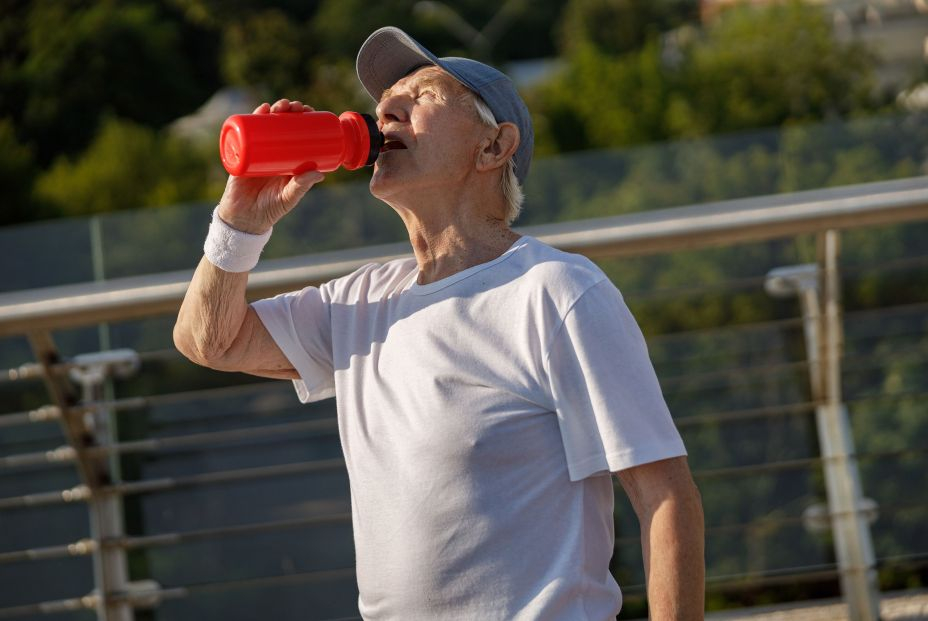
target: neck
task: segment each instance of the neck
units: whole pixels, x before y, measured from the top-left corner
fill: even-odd
[[[497,210],[486,210],[487,202],[460,200],[443,204],[437,202],[405,206],[392,205],[404,220],[419,268],[418,284],[427,284],[437,281],[474,266],[490,261],[502,255],[521,236],[510,229],[503,219],[493,215]]]

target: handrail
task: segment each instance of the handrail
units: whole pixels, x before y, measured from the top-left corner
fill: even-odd
[[[928,176],[907,179],[709,203],[608,217],[520,228],[520,232],[532,236],[558,248],[595,257],[614,256],[637,256],[661,252],[757,241],[833,229],[844,229],[928,219]],[[177,312],[192,272],[185,270],[151,275],[37,289],[0,294],[0,336],[71,327]],[[250,276],[248,294],[254,299],[319,283],[346,274],[368,262],[381,262],[409,255],[408,243],[397,243],[265,261]]]

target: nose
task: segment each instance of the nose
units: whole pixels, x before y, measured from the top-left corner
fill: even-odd
[[[408,110],[404,102],[410,98],[397,94],[385,96],[379,103],[376,108],[377,118],[381,128],[392,122],[405,122],[409,119]]]

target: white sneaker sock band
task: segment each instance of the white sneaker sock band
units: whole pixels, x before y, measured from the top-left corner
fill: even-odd
[[[272,229],[260,235],[251,234],[234,229],[218,216],[218,206],[214,210],[212,220],[204,246],[204,255],[212,264],[226,272],[238,273],[251,271],[258,263],[261,252],[271,236]]]

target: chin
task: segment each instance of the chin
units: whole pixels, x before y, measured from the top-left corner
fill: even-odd
[[[390,185],[386,182],[383,177],[382,171],[375,169],[375,170],[369,182],[369,188],[372,195],[377,198],[383,198],[384,196],[385,187]]]
[[[373,196],[382,200],[396,193],[402,186],[402,182],[395,173],[393,173],[377,164],[375,168],[369,183],[369,188]]]

